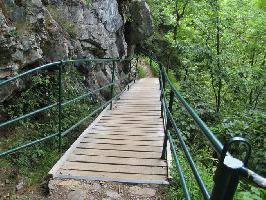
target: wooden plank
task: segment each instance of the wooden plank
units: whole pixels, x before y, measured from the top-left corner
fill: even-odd
[[[154,158],[155,159],[159,159],[161,156],[161,152],[141,152],[131,151],[115,150],[111,150],[105,151],[107,150],[91,149],[81,149],[77,148],[73,151],[73,155],[87,155],[92,157],[95,156],[104,156],[108,157],[108,156],[112,157],[125,158],[146,158],[150,159]]]
[[[163,136],[152,135],[146,136],[148,135],[126,135],[122,133],[123,134],[116,134],[118,135],[110,134],[93,134],[89,133],[83,137],[88,138],[108,139],[115,140],[115,139],[119,140],[123,140],[140,141],[161,141],[163,140]]]
[[[117,119],[119,120],[111,119],[101,120],[101,121],[97,123],[100,124],[128,124],[145,125],[149,125],[147,124],[154,125],[160,125],[163,121],[159,119],[149,120],[146,119],[146,120],[139,118],[140,119],[131,120],[133,119]]]
[[[68,161],[73,162],[93,163],[110,164],[132,165],[139,166],[150,166],[163,167],[167,167],[167,165],[166,161],[159,159],[149,159],[131,158],[122,158],[114,157],[96,156],[81,155],[77,156],[75,155],[71,155],[68,157]]]
[[[118,127],[118,128],[122,126],[120,125],[122,125],[126,126],[122,128],[130,129],[134,128],[139,129],[137,128],[144,129],[156,129],[163,130],[163,126],[160,124],[154,124],[156,123],[150,124],[146,124],[142,123],[144,124],[136,123],[125,123],[127,124],[120,123],[116,123],[105,122],[101,123],[97,123],[99,124],[95,125],[96,129],[98,127]]]
[[[115,103],[117,104],[132,103],[143,104],[147,104],[150,100],[151,105],[154,104],[160,105],[161,103],[158,99],[157,97],[156,100],[154,100],[154,97],[150,98],[146,97],[144,98],[140,96],[142,95],[138,95],[136,94],[132,96],[132,98],[128,96],[125,96]]]
[[[78,176],[83,177],[80,179],[87,179],[84,177],[94,177],[94,179],[88,179],[91,180],[104,180],[108,181],[112,180],[113,181],[118,180],[116,181],[122,182],[119,180],[116,179],[125,179],[128,181],[121,181],[124,182],[134,182],[139,183],[140,181],[138,180],[142,180],[151,181],[151,180],[158,181],[158,183],[162,184],[163,183],[162,181],[168,182],[167,181],[165,175],[155,175],[135,174],[130,174],[118,173],[102,172],[88,171],[68,170],[62,170],[61,169],[60,174],[58,174],[59,177],[62,176],[62,178],[72,177],[75,178]],[[100,179],[101,177],[107,179]],[[150,183],[148,182],[147,182],[145,183]]]
[[[115,106],[114,109],[117,110],[121,110],[125,111],[123,110],[130,111],[160,111],[161,107],[162,106],[158,107],[137,107],[131,106],[133,107],[125,106]]]
[[[86,171],[105,172],[121,173],[132,174],[138,174],[157,175],[167,175],[166,172],[166,167],[143,166],[125,165],[116,164],[114,165],[109,164],[93,163],[73,162],[66,161],[65,161],[61,168],[65,170],[73,170]]]
[[[163,141],[140,141],[132,140],[134,141],[128,140],[124,140],[106,139],[92,138],[84,137],[81,143],[87,143],[100,144],[104,144],[121,145],[126,145],[143,146],[152,146],[161,147],[163,145]]]
[[[106,120],[110,119],[119,120],[123,119],[127,120],[158,120],[163,121],[163,119],[159,116],[149,115],[145,116],[141,116],[141,119],[140,118],[139,116],[135,116],[134,114],[134,116],[127,114],[129,115],[107,115],[107,114],[103,116],[101,120]]]
[[[100,126],[96,126],[91,129],[91,130],[95,131],[94,130],[102,131],[101,130],[113,131],[126,132],[133,132],[131,131],[138,132],[164,132],[164,130],[163,128],[158,126],[159,127],[133,127],[132,125],[132,127],[124,125],[122,126],[121,124],[121,127],[117,126],[116,127],[112,126],[108,126],[98,125]]]
[[[164,121],[160,118],[149,118],[151,119],[147,118],[129,118],[122,117],[118,118],[103,118],[97,123],[110,122],[118,122],[125,123],[129,122],[129,123],[133,122],[137,122],[152,123],[161,123]]]
[[[112,112],[107,112],[106,115],[108,115],[112,114],[113,116],[120,115],[118,116],[127,115],[134,115],[139,117],[148,116],[158,116],[158,115],[160,116],[161,115],[161,111],[139,111],[129,110],[131,111],[127,110],[122,111],[120,110],[115,110]]]
[[[94,130],[90,130],[90,132],[88,134],[106,135],[120,135],[122,134],[126,136],[156,136],[154,137],[158,136],[163,137],[164,135],[163,131],[148,131],[150,130],[145,131],[141,130],[142,131],[126,130],[104,130],[92,129]]]
[[[105,121],[109,121],[111,122],[115,121],[124,122],[139,122],[143,121],[146,122],[150,122],[163,123],[163,120],[161,118],[145,117],[146,118],[140,117],[142,118],[138,117],[132,118],[133,117],[122,115],[124,116],[118,116],[111,118],[113,117],[106,117],[102,118],[102,120],[98,123],[101,123]]]
[[[124,128],[115,127],[110,127],[96,126],[98,127],[94,127],[91,132],[95,131],[96,129],[99,133],[99,131],[106,131],[113,132],[111,131],[118,132],[129,132],[136,133],[140,132],[140,133],[144,132],[148,132],[152,133],[159,132],[163,133],[164,132],[163,128],[150,128],[136,127],[138,128],[130,127],[132,128],[128,127],[122,127]]]
[[[106,144],[102,144],[84,143],[79,143],[77,147],[78,148],[89,149],[93,149],[110,150],[121,150],[128,151],[145,152],[162,152],[162,147],[154,146],[142,146],[126,145],[122,145]]]
[[[148,105],[142,104],[129,104],[131,105],[127,104],[117,104],[113,107],[117,108],[121,108],[121,107],[130,109],[134,109],[132,108],[142,110],[148,109],[148,110],[152,109],[156,109],[157,110],[161,108],[161,105],[150,105],[146,104]]]
[[[134,128],[139,129],[147,129],[145,128],[156,129],[163,130],[163,125],[161,124],[152,123],[154,124],[134,123],[133,124],[127,123],[123,123],[123,127],[121,127],[121,123],[116,123],[104,122],[102,123],[98,123],[94,126],[95,128],[102,127],[116,127],[124,129],[130,129]]]

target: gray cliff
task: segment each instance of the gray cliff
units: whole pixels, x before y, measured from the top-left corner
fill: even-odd
[[[145,1],[141,0],[130,1],[116,0],[0,0],[0,81],[42,64],[63,59],[91,57],[92,58],[115,57],[124,58],[132,54],[136,45],[152,34],[152,26],[149,8]],[[0,89],[0,102],[8,101],[14,95],[14,91],[19,90],[22,83],[18,81]],[[92,75],[97,79],[93,83],[96,85],[106,80],[110,79],[110,73],[100,73]],[[122,71],[123,66],[118,66],[120,71]],[[122,74],[117,74],[118,79]]]

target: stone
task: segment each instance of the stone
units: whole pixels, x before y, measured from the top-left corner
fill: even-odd
[[[134,187],[130,187],[129,191],[132,196],[136,196],[147,197],[145,198],[150,197],[154,197],[156,194],[156,190],[152,188],[143,188],[136,186],[132,186]]]
[[[84,200],[85,198],[84,192],[81,190],[74,190],[76,191],[72,191],[67,195],[67,199],[70,200]]]
[[[22,178],[18,183],[16,186],[16,191],[19,191],[23,189],[27,184],[26,179],[24,178]]]
[[[91,190],[95,192],[99,190],[100,190],[101,186],[99,183],[92,183],[92,184],[89,188],[89,190]]]
[[[127,41],[129,46],[133,46],[136,44],[138,44],[142,41],[143,41],[147,38],[153,34],[152,20],[151,15],[150,9],[146,1],[142,0],[133,0],[130,6],[130,11],[131,21],[126,24],[126,33]],[[128,51],[133,51],[129,47]],[[132,54],[132,52],[129,53]]]
[[[119,30],[123,25],[122,17],[121,16],[118,11],[118,4],[116,0],[104,0],[100,1],[95,1],[93,5],[95,7],[97,6],[98,9],[96,10],[98,14],[99,19],[100,19],[107,31],[111,32],[115,32]]]
[[[107,190],[106,193],[106,195],[112,199],[117,199],[121,198],[121,195],[116,192],[117,191]]]

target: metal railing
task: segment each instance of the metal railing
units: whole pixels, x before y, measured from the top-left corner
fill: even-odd
[[[14,147],[0,153],[0,158],[26,148],[46,141],[52,139],[56,137],[58,138],[58,148],[61,156],[62,152],[62,137],[64,136],[79,126],[91,117],[98,113],[109,105],[112,110],[113,101],[117,99],[125,90],[129,88],[131,82],[136,79],[136,69],[133,73],[132,63],[133,58],[119,59],[120,58],[92,59],[86,59],[72,60],[60,61],[47,64],[41,66],[30,70],[8,79],[0,82],[0,88],[12,83],[13,82],[30,75],[33,75],[38,72],[45,70],[56,70],[58,74],[58,97],[57,102],[20,116],[4,122],[0,124],[0,130],[14,123],[19,121],[33,116],[37,114],[51,109],[57,107],[58,117],[58,130],[57,132],[41,138],[16,147]],[[111,82],[101,87],[66,101],[63,101],[62,97],[63,95],[63,86],[62,71],[64,67],[68,64],[75,63],[82,63],[80,62],[91,63],[112,63],[112,69]],[[68,105],[77,102],[98,92],[104,89],[108,89],[109,87],[110,89],[111,98],[85,117],[69,128],[65,130],[62,129],[62,120],[63,108]],[[121,78],[115,81],[115,76],[116,64],[119,62],[125,62],[129,69],[128,74]],[[114,86],[122,82],[123,80],[127,83],[125,88],[118,94],[114,96]]]
[[[186,183],[185,175],[179,160],[176,146],[176,142],[173,138],[174,135],[182,148],[185,157],[193,173],[202,195],[205,200],[231,200],[235,194],[240,178],[250,181],[254,185],[262,188],[266,188],[266,179],[247,168],[247,163],[251,153],[251,147],[245,139],[238,137],[233,138],[223,145],[189,104],[176,89],[167,74],[163,66],[152,53],[145,50],[140,50],[142,54],[150,59],[150,63],[155,62],[159,68],[159,76],[161,92],[162,112],[161,114],[164,120],[164,126],[165,136],[162,154],[162,158],[166,158],[167,141],[169,141],[170,147],[180,179],[180,183],[186,200],[190,200],[191,196]],[[173,106],[175,102],[179,102],[185,109],[193,119],[200,129],[202,133],[206,136],[211,145],[216,152],[219,159],[219,163],[214,176],[214,185],[211,194],[209,192],[192,157],[181,131],[178,127],[174,119],[173,112]],[[246,148],[246,155],[244,161],[234,158],[229,152],[229,147],[235,143],[244,144]],[[169,90],[169,96],[165,93]]]

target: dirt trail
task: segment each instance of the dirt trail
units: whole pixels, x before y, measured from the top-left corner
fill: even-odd
[[[144,60],[140,60],[140,63],[139,63],[142,67],[143,65],[144,70],[145,68],[146,73],[146,77],[150,77],[148,78],[154,77],[153,74],[152,70],[151,69],[149,64]]]

